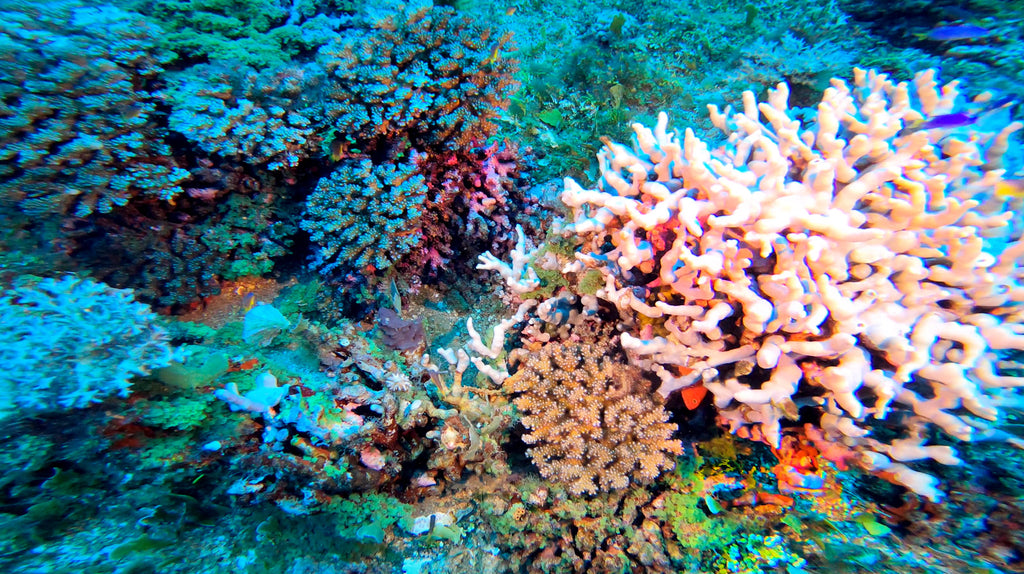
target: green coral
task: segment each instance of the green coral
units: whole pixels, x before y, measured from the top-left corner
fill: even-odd
[[[403,520],[409,520],[412,507],[386,494],[370,492],[371,493],[357,493],[350,496],[332,499],[326,510],[334,517],[338,536],[356,540],[363,540],[369,531],[383,531]],[[360,536],[361,529],[364,536]]]
[[[199,395],[195,396],[185,396],[164,400],[148,401],[142,409],[141,420],[143,424],[169,430],[187,431],[202,425],[208,418],[210,407],[214,399],[211,395]]]

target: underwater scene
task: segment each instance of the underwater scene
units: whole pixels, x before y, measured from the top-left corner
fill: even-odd
[[[1024,2],[984,0],[592,0],[0,0],[0,573],[73,574],[998,573],[1024,570]]]

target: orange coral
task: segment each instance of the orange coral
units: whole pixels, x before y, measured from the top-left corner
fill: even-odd
[[[548,344],[537,353],[527,357],[517,373],[505,381],[505,390],[520,394],[513,402],[524,415],[522,422],[531,432],[523,437],[526,443],[535,445],[528,452],[544,478],[567,485],[570,493],[578,494],[625,488],[631,483],[647,483],[675,465],[671,454],[682,454],[681,442],[670,439],[677,426],[666,422],[669,414],[646,392],[647,385],[637,368],[605,358],[604,349],[590,345],[572,344]]]

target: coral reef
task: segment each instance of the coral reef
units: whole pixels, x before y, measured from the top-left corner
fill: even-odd
[[[0,111],[0,194],[5,205],[16,205],[23,213],[34,217],[73,214],[80,217],[96,212],[106,213],[140,196],[169,200],[182,193],[181,183],[189,174],[179,167],[162,137],[156,101],[148,86],[170,57],[151,41],[157,32],[140,16],[109,5],[96,7],[69,0],[42,5],[17,3],[5,4],[0,31],[5,48],[0,63],[0,89],[5,103]]]
[[[128,396],[134,375],[148,375],[154,369],[166,366],[179,355],[168,344],[166,331],[156,323],[156,317],[146,305],[134,301],[131,291],[113,289],[103,284],[69,275],[59,280],[22,277],[0,295],[0,313],[3,317],[3,328],[0,333],[0,359],[5,367],[0,374],[0,392],[3,396],[0,419],[16,415],[86,407],[111,395]]]
[[[617,364],[605,355],[606,350],[592,345],[567,345],[549,344],[524,360],[521,370],[504,381],[505,389],[520,394],[513,402],[523,414],[522,422],[530,432],[522,437],[525,443],[533,445],[528,452],[543,476],[553,482],[566,484],[572,494],[594,493],[647,483],[675,465],[670,454],[682,454],[682,444],[670,439],[676,425],[666,423],[668,414],[646,394],[646,385],[638,369],[625,364]]]
[[[0,571],[37,572],[451,573],[1023,572],[1021,391],[1024,381],[1024,153],[1021,148],[1022,8],[983,0],[898,0],[883,6],[857,0],[665,3],[426,0],[119,0],[114,4],[12,0],[0,8],[0,325]],[[716,107],[743,91],[738,110]]]

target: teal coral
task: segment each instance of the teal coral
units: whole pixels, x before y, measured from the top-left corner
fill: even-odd
[[[176,355],[166,340],[166,333],[147,306],[134,301],[131,291],[113,289],[95,281],[68,276],[60,280],[23,278],[18,285],[0,294],[0,315],[4,319],[0,333],[0,394],[3,406],[0,417],[11,415],[13,410],[29,413],[86,407],[114,394],[125,396],[130,392],[132,376],[149,374],[152,369],[167,366]]]
[[[418,244],[421,238],[418,222],[426,196],[423,177],[415,173],[416,167],[414,163],[375,165],[368,159],[357,162],[347,162],[319,182],[315,191],[308,199],[305,216],[300,226],[310,234],[311,240],[318,246],[313,265],[325,275],[337,269],[358,270],[371,265],[378,270],[387,270],[404,254]]]
[[[139,195],[169,200],[183,191],[179,185],[189,174],[176,165],[169,148],[161,141],[156,102],[145,84],[161,71],[169,56],[159,51],[150,39],[156,33],[140,16],[109,6],[90,8],[73,1],[41,4],[9,3],[0,17],[0,100],[0,197],[6,204],[14,204],[31,216],[73,213],[78,216],[108,212]]]
[[[363,149],[389,149],[409,144],[424,152],[427,147],[442,148],[467,144],[474,138],[482,139],[494,130],[493,119],[515,86],[510,76],[515,70],[515,62],[500,55],[510,38],[493,36],[490,31],[454,14],[450,9],[431,6],[430,2],[417,1],[405,3],[391,1],[375,4],[360,17],[361,27],[321,48],[317,57],[332,79],[326,91],[324,114],[327,121],[352,138]]]

